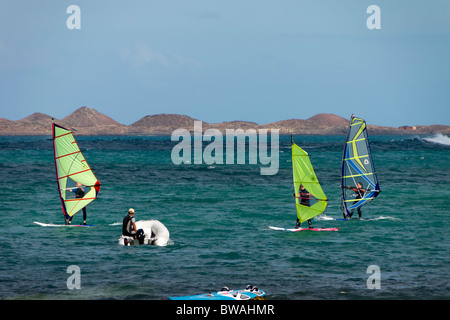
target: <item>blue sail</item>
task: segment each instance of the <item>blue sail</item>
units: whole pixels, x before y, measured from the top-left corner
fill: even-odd
[[[352,216],[355,210],[365,205],[378,196],[380,189],[370,149],[366,123],[363,119],[355,117],[352,115],[346,140],[344,147],[341,178],[342,198],[342,207],[344,218],[348,218]]]

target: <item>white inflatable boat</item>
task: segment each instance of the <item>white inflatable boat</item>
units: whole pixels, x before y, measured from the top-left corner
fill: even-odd
[[[119,239],[118,242],[119,245],[127,246],[134,245],[146,244],[150,245],[165,246],[169,243],[170,239],[170,234],[167,228],[160,221],[156,220],[143,220],[136,222],[136,226],[137,230],[142,229],[144,233],[144,238],[140,241],[131,237],[122,235]]]

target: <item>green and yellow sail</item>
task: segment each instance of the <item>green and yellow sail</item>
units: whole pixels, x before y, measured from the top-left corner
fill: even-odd
[[[54,154],[56,173],[58,185],[58,189],[65,218],[69,218],[96,199],[100,189],[100,183],[94,174],[83,155],[71,131],[65,128],[53,123],[53,136]],[[81,198],[75,198],[73,190],[76,189],[76,183],[80,183],[83,187],[85,191],[85,195]]]
[[[300,222],[306,221],[324,212],[326,208],[328,200],[318,180],[310,161],[308,153],[292,142],[292,157],[293,179],[297,212]],[[302,204],[299,194],[300,187],[302,184],[310,195],[308,199],[308,205]]]

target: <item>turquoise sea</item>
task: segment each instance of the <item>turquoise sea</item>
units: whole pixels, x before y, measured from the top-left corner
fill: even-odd
[[[448,136],[370,136],[372,152],[382,191],[379,197],[363,208],[363,217],[371,220],[334,221],[330,219],[343,217],[340,208],[340,173],[344,136],[294,136],[295,142],[309,153],[318,178],[330,200],[325,214],[312,220],[315,227],[339,227],[339,232],[308,232],[292,233],[269,230],[268,226],[295,227],[296,214],[293,194],[290,144],[290,136],[280,136],[280,168],[276,175],[266,176],[260,175],[260,165],[216,165],[172,164],[170,151],[178,143],[171,141],[169,136],[153,137],[76,137],[82,151],[102,185],[99,198],[87,207],[88,223],[96,225],[90,228],[37,226],[33,221],[60,224],[64,222],[57,191],[51,137],[0,137],[0,171],[1,193],[0,218],[0,299],[134,299],[167,300],[169,296],[191,295],[218,290],[224,286],[236,289],[252,284],[265,291],[270,300],[330,299],[357,300],[362,299],[429,300],[450,298],[449,220],[450,206],[450,146]],[[136,220],[156,219],[167,225],[173,242],[166,247],[146,246],[122,247],[117,241],[121,233],[121,222],[129,207],[136,209]],[[68,266],[79,266],[81,289],[68,289]],[[368,289],[368,280],[373,274],[367,268],[373,265],[378,266],[380,273],[379,289]],[[74,216],[74,223],[82,223],[82,213]]]

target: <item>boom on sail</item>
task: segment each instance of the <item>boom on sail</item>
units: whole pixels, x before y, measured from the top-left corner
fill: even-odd
[[[61,200],[62,207],[65,218],[68,219],[80,210],[96,199],[99,192],[101,184],[95,176],[83,155],[71,131],[54,123],[52,126],[53,136],[54,156],[59,195]],[[74,198],[74,193],[72,192],[77,182],[85,187],[90,188],[89,192],[85,190],[85,195],[81,198]]]

